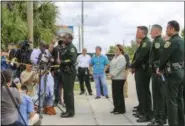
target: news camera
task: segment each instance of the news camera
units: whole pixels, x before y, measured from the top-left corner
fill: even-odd
[[[39,69],[45,69],[43,70],[49,69],[50,65],[54,62],[54,60],[51,54],[47,48],[43,53],[42,52],[39,60]]]

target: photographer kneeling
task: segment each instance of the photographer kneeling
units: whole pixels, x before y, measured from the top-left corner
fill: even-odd
[[[10,94],[9,95],[7,88],[6,90],[5,84],[7,85],[10,91],[10,92],[13,96],[13,97],[17,103],[18,104],[20,105],[21,102],[20,95],[19,91],[15,88],[10,87],[12,82],[12,71],[10,70],[5,70],[1,72],[1,82],[2,80],[1,84],[2,88],[1,92],[2,90],[1,97],[1,125],[4,126],[2,125],[11,126],[23,126],[23,124],[17,121],[18,119],[18,112],[15,105],[12,100]]]

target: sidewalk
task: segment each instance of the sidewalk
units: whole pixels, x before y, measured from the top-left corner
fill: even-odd
[[[126,105],[126,113],[122,115],[114,115],[109,112],[113,109],[113,108],[111,92],[111,86],[109,81],[108,83],[110,98],[106,100],[105,96],[100,99],[94,99],[95,95],[94,96],[83,95],[79,96],[79,92],[75,92],[75,103],[76,115],[72,118],[60,118],[60,111],[56,106],[57,113],[58,114],[54,116],[44,115],[42,120],[42,124],[45,125],[143,125],[148,123],[138,123],[137,124],[136,119],[132,114],[132,110],[134,106],[138,105],[136,93],[134,77],[133,77],[130,73],[128,77],[129,89],[129,97],[125,99]],[[93,93],[95,94],[95,86],[93,82],[92,85]]]

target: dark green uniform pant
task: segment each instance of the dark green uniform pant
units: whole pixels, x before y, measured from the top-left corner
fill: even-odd
[[[184,115],[185,113],[185,83],[184,85],[183,95],[184,101]],[[185,82],[185,81],[183,82],[184,84]]]
[[[76,76],[76,71],[75,71],[71,73],[70,74],[65,72],[62,72],[62,78],[64,93],[64,99],[66,106],[66,112],[69,112],[71,114],[75,114],[74,101],[74,95],[73,91],[74,87],[74,83]]]
[[[154,73],[152,75],[152,88],[153,100],[153,104],[154,118],[158,120],[165,120],[166,118],[166,111],[165,106],[166,108],[166,104],[165,100],[166,102],[165,95],[165,89],[164,91],[165,86],[164,82],[162,82],[161,76],[158,75]]]
[[[183,93],[184,105],[184,115],[185,113],[185,78],[183,78],[183,82],[184,86]]]
[[[146,116],[150,116],[151,112],[151,95],[149,87],[150,80],[151,74],[150,74],[147,72],[142,69],[144,68],[137,68],[135,73],[136,89],[138,97],[139,105],[139,109],[140,113]]]
[[[179,69],[179,70],[172,71],[172,73],[167,76],[167,82],[165,90],[166,88],[167,102],[167,106],[168,120],[169,126],[185,126],[184,115],[184,111],[183,94],[183,83],[184,71],[183,69]]]

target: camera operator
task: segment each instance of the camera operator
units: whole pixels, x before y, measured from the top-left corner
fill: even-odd
[[[10,94],[8,94],[8,92],[5,86],[5,84],[7,85],[10,91],[10,92],[13,96],[13,98],[18,102],[16,103],[20,105],[21,102],[20,95],[19,91],[15,88],[10,87],[12,82],[12,74],[11,70],[5,70],[1,72],[1,80],[2,78],[1,87],[1,125],[4,126],[2,125],[11,126],[23,126],[23,124],[17,121],[18,119],[18,112],[10,96]]]
[[[60,102],[62,104],[63,104],[62,89],[63,88],[62,85],[62,81],[61,77],[62,79],[60,68],[59,70],[59,66],[58,68],[53,68],[52,70],[54,73],[55,87],[54,86],[55,90],[54,92],[55,94],[54,106],[55,106]],[[60,65],[58,61],[60,59],[60,55],[63,51],[65,47],[64,48],[65,44],[64,46],[64,40],[63,36],[60,35],[59,38],[58,45],[55,47],[54,48],[52,54],[54,58],[54,63],[52,64],[56,65]]]
[[[64,43],[66,46],[64,50],[61,54],[60,66],[62,73],[62,79],[64,90],[64,100],[66,104],[66,112],[61,114],[61,117],[65,118],[69,117],[73,117],[75,115],[74,100],[74,95],[73,91],[74,87],[74,83],[76,76],[76,72],[75,65],[77,57],[77,51],[76,47],[72,44],[73,37],[70,33],[66,33],[64,36]]]
[[[30,60],[30,56],[32,52],[32,50],[30,46],[30,44],[31,42],[27,40],[25,40],[20,44],[20,48],[17,50],[16,57],[18,62],[21,63],[25,63]],[[21,64],[19,65],[18,66],[17,71],[17,75],[16,75],[19,79],[20,77],[20,75],[23,70],[25,70],[25,66]]]

